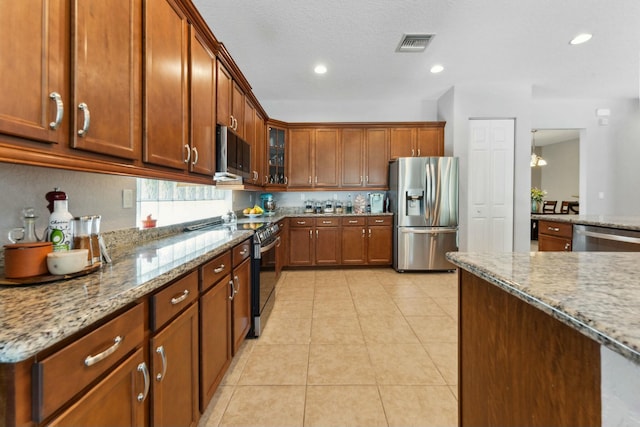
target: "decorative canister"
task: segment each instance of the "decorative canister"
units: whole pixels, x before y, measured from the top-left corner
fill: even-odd
[[[29,242],[25,243],[17,243],[4,246],[5,252],[5,278],[20,278],[31,277],[46,274],[48,273],[47,262],[47,254],[53,251],[53,246],[51,242]]]

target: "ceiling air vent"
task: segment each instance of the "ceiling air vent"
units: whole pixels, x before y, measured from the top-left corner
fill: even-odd
[[[404,34],[395,52],[423,52],[426,48],[429,43],[434,36],[433,34]]]

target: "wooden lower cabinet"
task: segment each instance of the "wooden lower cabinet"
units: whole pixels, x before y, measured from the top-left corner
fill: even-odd
[[[539,251],[572,251],[572,238],[573,228],[572,224],[540,220],[539,222],[538,241]]]
[[[82,398],[48,424],[50,426],[106,426],[143,426],[148,425],[148,382],[151,382],[142,347],[114,369],[111,373],[88,392],[84,394]]]
[[[459,426],[509,425],[514,426],[601,426],[600,345],[572,328],[494,285],[462,269],[459,274],[459,409]]]
[[[377,265],[390,265],[392,261],[392,216],[361,216],[337,217],[329,218],[325,217],[315,218],[291,218],[289,224],[289,266]]]
[[[186,310],[150,339],[151,381],[151,403],[152,425],[157,427],[164,426],[196,426],[199,420],[198,399],[199,382],[198,369],[198,303],[194,303]]]
[[[251,258],[246,258],[244,261],[234,268],[233,272],[234,294],[232,302],[233,330],[233,355],[236,354],[247,335],[251,327]]]

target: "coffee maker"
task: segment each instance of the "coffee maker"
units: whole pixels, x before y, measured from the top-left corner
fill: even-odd
[[[265,216],[273,215],[275,214],[276,206],[275,200],[273,199],[273,195],[270,193],[265,193],[261,195],[261,196],[264,213]]]

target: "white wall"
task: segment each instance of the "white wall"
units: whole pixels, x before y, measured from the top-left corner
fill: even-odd
[[[548,163],[545,167],[532,168],[532,178],[533,176],[533,170],[539,170],[541,176],[540,183],[540,188],[547,191],[546,200],[555,200],[559,202],[555,210],[559,212],[562,201],[580,201],[574,196],[579,195],[579,139],[544,146],[540,149],[542,156]]]
[[[544,129],[581,129],[580,136],[580,214],[619,215],[640,215],[640,198],[636,196],[637,187],[640,182],[640,170],[635,163],[640,156],[640,111],[637,100],[613,100],[593,99],[577,100],[533,99],[533,108],[532,127]],[[595,113],[597,108],[609,108],[611,112],[608,126],[600,126]]]
[[[331,102],[298,100],[271,102],[263,102],[263,108],[271,118],[287,122],[377,122],[400,121],[435,121],[437,116],[437,100],[425,100],[419,103],[402,99],[373,99],[369,101],[335,101]]]

